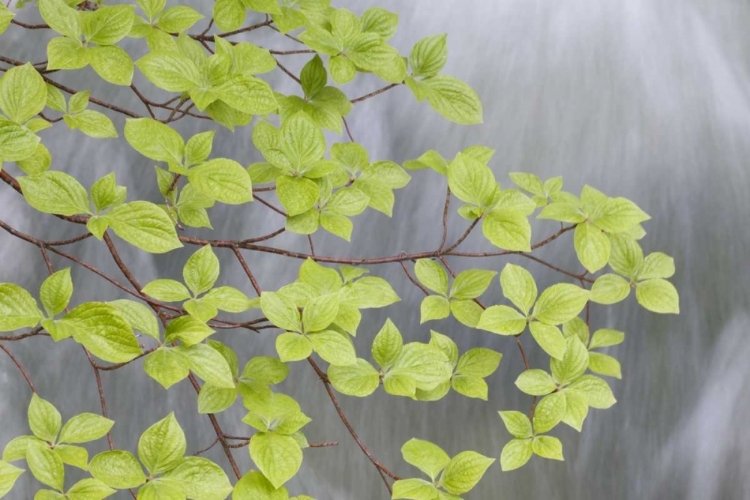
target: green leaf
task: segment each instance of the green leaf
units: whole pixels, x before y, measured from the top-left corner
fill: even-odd
[[[44,109],[47,97],[46,85],[42,77],[29,62],[21,66],[14,67],[6,71],[4,76],[0,82],[0,108],[10,120],[20,124],[25,122],[39,113]]]
[[[450,457],[438,446],[428,441],[413,438],[408,441],[402,446],[401,451],[404,460],[408,463],[416,467],[429,476],[434,481],[438,475],[451,461]]]
[[[603,202],[597,205],[589,217],[590,221],[602,230],[612,233],[617,233],[626,231],[641,223],[651,218],[644,212],[633,202],[624,198],[610,198]]]
[[[71,130],[79,130],[88,136],[99,139],[108,138],[115,138],[119,136],[111,120],[104,114],[91,110],[87,110],[75,115],[66,115],[63,117],[66,123]]]
[[[448,278],[447,273],[441,264],[434,260],[430,259],[418,259],[414,267],[414,271],[419,281],[429,289],[441,295],[447,295],[448,291]]]
[[[565,339],[561,331],[557,327],[534,321],[529,324],[529,329],[533,338],[545,352],[553,358],[562,359],[566,345]]]
[[[303,456],[301,449],[293,438],[272,433],[257,433],[251,438],[249,448],[251,457],[260,470],[276,489],[281,486],[296,474],[302,462]]]
[[[477,328],[503,335],[516,335],[522,333],[526,327],[527,321],[524,315],[510,307],[502,305],[498,305],[489,307],[483,312],[477,325]]]
[[[530,272],[520,266],[507,263],[500,275],[500,281],[504,296],[508,299],[526,315],[527,315],[537,298],[538,293],[536,284],[534,279]]]
[[[176,467],[165,474],[164,478],[172,480],[184,490],[185,495],[191,498],[199,498],[205,500],[224,500],[231,491],[232,487],[225,473],[218,465],[203,457],[186,457]]]
[[[262,115],[274,112],[278,109],[279,104],[272,90],[268,84],[262,80],[250,76],[236,75],[213,89],[222,101],[237,111],[251,115]]]
[[[214,330],[206,325],[206,323],[191,316],[180,316],[170,321],[166,328],[165,334],[165,338],[167,342],[179,340],[186,345],[193,345],[199,343],[212,334]]]
[[[244,21],[246,16],[246,11],[245,7],[240,0],[217,0],[213,7],[213,17],[218,27],[224,32],[234,30],[240,27]]]
[[[597,303],[608,305],[619,302],[627,298],[630,292],[630,284],[626,280],[615,274],[605,274],[596,279],[591,289],[590,301]]]
[[[206,382],[221,388],[235,388],[234,375],[227,361],[219,351],[205,344],[196,344],[188,347],[180,347],[179,351],[187,356],[190,364],[190,369]]]
[[[556,384],[550,375],[542,369],[530,369],[525,371],[519,376],[515,382],[515,385],[524,393],[535,396],[541,396],[549,394],[556,389]]]
[[[576,336],[580,339],[583,344],[587,345],[589,341],[589,329],[587,324],[579,317],[575,317],[563,325],[563,332],[565,337]]]
[[[398,22],[398,14],[390,12],[381,8],[370,8],[364,12],[360,19],[362,32],[370,32],[378,34],[382,38],[386,40],[392,37],[395,33]]]
[[[485,472],[496,460],[472,451],[464,451],[453,457],[445,470],[441,480],[442,486],[449,492],[455,494],[462,494],[472,490],[481,479]]]
[[[282,487],[277,489],[258,471],[251,471],[244,476],[236,483],[233,493],[232,500],[251,500],[256,498],[267,500],[289,500],[288,494],[286,488]]]
[[[41,212],[62,215],[73,215],[83,213],[89,213],[89,205],[88,194],[83,186],[73,177],[63,172],[55,171],[48,171],[37,174],[17,178],[28,204]]]
[[[251,180],[246,170],[238,163],[232,160],[221,158],[217,158],[206,162],[190,170],[188,176],[191,183],[205,195],[222,203],[237,205],[253,200]]]
[[[293,170],[299,172],[311,163],[322,158],[325,151],[325,139],[322,132],[305,112],[298,112],[283,123],[280,132],[281,143],[280,148],[291,164]]]
[[[340,85],[343,85],[350,82],[355,78],[357,70],[355,65],[347,58],[341,55],[332,57],[329,60],[328,68],[334,81]]]
[[[333,213],[327,212],[320,213],[320,225],[327,231],[342,238],[346,241],[351,241],[351,234],[353,230],[353,224],[347,217]]]
[[[190,298],[190,294],[186,287],[181,283],[170,279],[158,279],[148,283],[142,290],[145,294],[158,300],[166,302],[179,302]]]
[[[17,160],[17,166],[27,174],[32,175],[43,172],[49,169],[52,159],[48,149],[43,144],[39,143],[32,155],[23,160]],[[0,158],[2,157],[2,153],[0,153]],[[3,127],[0,124],[0,129]]]
[[[665,279],[673,276],[675,272],[674,258],[660,252],[655,252],[646,256],[638,270],[636,278],[640,281],[643,280],[661,278]]]
[[[35,299],[24,289],[14,284],[8,283],[0,283],[0,331],[13,331],[25,327],[34,328],[43,318],[43,314],[39,309]]]
[[[129,324],[114,306],[105,303],[95,302],[90,302],[79,305],[62,318],[62,322],[72,327],[74,339],[99,358],[112,363],[121,363],[130,361],[141,354],[141,349],[135,336]]]
[[[305,212],[314,206],[320,195],[318,185],[310,179],[302,178],[294,178],[286,176],[282,176],[277,179],[277,194],[280,201],[289,215],[294,216]]]
[[[88,452],[86,448],[78,446],[60,444],[55,446],[54,451],[64,463],[84,470],[88,470]]]
[[[159,329],[157,321],[151,309],[144,305],[127,299],[123,299],[109,302],[109,304],[117,308],[133,329],[141,332],[159,341]]]
[[[331,365],[348,366],[355,364],[357,359],[354,347],[345,335],[332,330],[328,330],[320,332],[309,334],[308,337],[315,352]]]
[[[636,240],[624,235],[610,235],[612,249],[609,262],[610,267],[617,273],[631,278],[635,277],[644,259],[642,249]]]
[[[3,451],[2,458],[3,462],[11,462],[23,459],[25,459],[27,447],[31,441],[38,439],[32,436],[24,435],[12,439],[7,443]]]
[[[175,230],[174,224],[167,214],[155,204],[144,201],[135,201],[120,205],[111,210],[105,217],[113,231],[122,239],[146,252],[158,254],[182,247]]]
[[[301,84],[306,97],[310,98],[317,94],[327,83],[327,74],[321,58],[316,54],[303,68],[300,74]]]
[[[55,442],[62,425],[60,413],[52,404],[33,393],[28,409],[28,416],[29,426],[35,436],[44,441]]]
[[[543,292],[537,301],[533,310],[533,317],[542,322],[551,325],[561,324],[571,319],[579,314],[584,308],[589,298],[590,292],[577,286],[569,284],[557,284],[549,287]]]
[[[484,378],[489,376],[497,370],[502,358],[502,354],[487,348],[480,347],[476,347],[465,352],[458,361],[456,368],[456,373],[467,376]]]
[[[481,317],[483,310],[477,303],[472,300],[451,300],[451,311],[456,320],[468,327],[473,328],[477,327]]]
[[[581,392],[586,398],[590,407],[601,409],[606,409],[617,403],[608,384],[603,380],[597,377],[590,375],[584,375],[570,384],[569,388]]]
[[[498,411],[509,433],[515,437],[522,439],[532,437],[533,433],[531,423],[526,415],[517,411]]]
[[[295,304],[283,296],[273,292],[263,292],[260,302],[262,311],[269,321],[280,328],[292,331],[301,331],[301,327],[300,314]]]
[[[306,336],[291,332],[287,332],[278,336],[276,340],[276,350],[282,362],[297,361],[307,358],[312,354],[313,347],[310,339]]]
[[[450,303],[446,297],[436,295],[432,295],[424,298],[421,304],[420,313],[420,323],[425,323],[426,321],[443,319],[450,315]]]
[[[456,195],[462,201],[479,206],[485,206],[489,203],[497,186],[493,173],[484,163],[470,156],[459,153],[449,166],[447,175],[448,179],[448,183],[452,193]]]
[[[205,245],[190,257],[183,268],[183,277],[185,282],[195,296],[205,292],[212,288],[219,276],[219,260],[215,255],[210,245]]]
[[[438,490],[433,484],[421,479],[412,478],[410,479],[401,479],[394,482],[393,487],[392,499],[427,500],[436,500],[438,494]]]
[[[669,282],[663,279],[649,279],[649,280],[638,282],[636,286],[636,298],[638,303],[646,309],[653,312],[665,314],[679,314],[680,310],[679,303],[679,296],[675,287]]]
[[[585,372],[588,367],[589,361],[589,357],[587,349],[577,336],[571,336],[566,339],[566,344],[564,353],[561,359],[551,359],[550,366],[553,375],[559,384],[563,384],[568,383],[576,379]]]
[[[185,146],[185,161],[186,167],[200,163],[205,162],[210,155],[212,148],[215,131],[207,131],[193,135],[187,142]]]
[[[533,423],[535,434],[545,433],[554,428],[562,419],[566,411],[566,398],[564,392],[556,392],[543,397],[539,402],[534,411]]]
[[[83,32],[86,39],[98,45],[114,45],[122,39],[130,32],[134,19],[134,10],[133,6],[117,5],[115,6],[107,6],[101,7],[89,14],[87,13],[83,19]]]
[[[589,358],[588,361],[590,370],[595,373],[607,376],[611,376],[618,379],[622,379],[621,367],[619,362],[616,358],[600,353],[592,352],[588,354]]]
[[[96,440],[105,436],[110,430],[115,422],[102,416],[91,413],[82,413],[69,419],[62,428],[60,435],[59,442],[73,444],[84,443]]]
[[[132,60],[128,54],[122,48],[115,46],[103,46],[99,47],[92,47],[87,50],[89,61],[92,67],[96,72],[100,76],[107,82],[117,85],[130,85],[132,80],[134,69]]]
[[[577,225],[575,230],[574,239],[574,246],[579,260],[590,273],[595,273],[604,267],[607,263],[610,256],[611,246],[609,238],[599,229],[590,224],[584,222]]]
[[[250,359],[245,366],[242,373],[242,378],[256,381],[264,384],[271,385],[277,384],[283,381],[289,372],[289,368],[284,364],[275,358],[262,356]]]
[[[62,461],[58,454],[45,443],[40,441],[30,442],[27,449],[26,458],[27,464],[30,470],[36,479],[43,484],[59,490],[63,490],[64,478],[64,466]]]
[[[91,187],[91,196],[97,210],[101,211],[124,202],[127,194],[127,189],[121,186],[117,186],[115,173],[111,173],[97,180]]]
[[[403,348],[403,340],[401,334],[391,320],[387,319],[383,326],[376,336],[373,341],[371,352],[374,360],[384,369],[388,368],[394,363],[401,353]]]
[[[348,286],[345,297],[341,299],[341,303],[347,303],[355,306],[360,309],[385,307],[401,300],[388,282],[381,278],[372,276],[368,276],[360,279]]]
[[[467,397],[481,399],[487,402],[488,396],[488,387],[486,382],[482,378],[470,376],[459,375],[455,375],[452,380],[452,386],[455,391]]]
[[[457,299],[473,299],[478,297],[484,293],[489,286],[492,280],[497,273],[493,271],[489,271],[476,269],[471,269],[462,272],[457,275],[451,287],[450,293],[450,297]]]
[[[531,228],[527,216],[521,212],[513,210],[500,210],[489,214],[483,219],[482,230],[484,235],[493,245],[506,250],[527,252],[531,251]]]
[[[251,307],[252,303],[250,299],[241,291],[232,287],[226,286],[211,289],[205,296],[203,300],[209,300],[220,310],[232,313],[240,313],[245,311]]]
[[[431,107],[447,119],[453,122],[466,125],[482,123],[482,105],[479,98],[474,90],[464,82],[452,76],[440,75],[422,81],[421,83],[426,89],[426,97]]]
[[[380,383],[379,373],[364,359],[358,358],[356,364],[345,366],[333,366],[329,367],[327,375],[332,384],[337,391],[350,396],[365,397],[373,393],[378,387]]]
[[[40,290],[40,299],[49,316],[53,316],[63,311],[69,302],[73,292],[73,286],[69,267],[51,274],[42,284]]]
[[[4,5],[0,6],[0,34],[4,33],[7,29],[11,22],[15,16],[14,12]],[[0,490],[0,494],[4,494],[1,489]]]
[[[38,3],[40,13],[44,21],[55,31],[74,40],[78,40],[82,34],[82,30],[79,19],[79,13],[75,10],[67,5],[64,0],[40,0]]]
[[[158,161],[172,162],[181,165],[185,146],[182,136],[169,126],[149,118],[140,118],[138,119],[127,119],[124,130],[125,138],[132,147],[141,154],[151,159]]]
[[[583,424],[588,413],[588,402],[586,396],[582,393],[575,390],[567,389],[564,391],[566,398],[566,411],[562,421],[578,431],[581,432]]]
[[[532,447],[535,454],[541,457],[556,460],[563,460],[562,448],[562,444],[560,440],[551,436],[536,436],[532,443]]]
[[[124,451],[117,450],[113,451],[106,451],[95,456],[91,461],[89,469],[94,478],[113,488],[120,489],[136,488],[146,482],[146,477],[137,459],[130,452]]]
[[[186,451],[186,439],[183,431],[172,412],[168,416],[149,427],[141,436],[138,443],[138,456],[148,471],[153,475],[168,471],[174,467],[183,457]]]
[[[16,480],[23,474],[24,470],[17,467],[6,462],[0,460],[0,497],[7,495],[10,490],[13,489],[13,485],[16,484]]]
[[[166,389],[178,382],[188,377],[190,368],[189,359],[177,350],[169,348],[163,347],[151,353],[146,358],[144,362],[144,369],[147,374]]]
[[[456,343],[448,336],[431,330],[430,333],[431,338],[429,344],[439,349],[445,354],[452,366],[455,367],[458,361],[459,352]]]
[[[404,346],[400,354],[386,375],[386,379],[394,376],[403,375],[413,379],[420,390],[430,390],[451,377],[453,368],[450,362],[443,352],[433,346],[415,343],[411,343]]]
[[[412,68],[412,74],[415,76],[432,77],[438,74],[442,70],[446,63],[448,54],[447,47],[447,35],[442,34],[422,38],[413,48],[410,55],[410,64]]]
[[[336,295],[330,294],[314,298],[307,303],[304,309],[302,316],[303,327],[305,332],[316,332],[326,329],[336,319],[339,309],[339,301]]]
[[[102,500],[116,493],[116,491],[97,479],[87,478],[79,481],[75,484],[67,491],[67,495],[70,500]]]
[[[58,37],[50,40],[47,46],[47,70],[68,69],[80,69],[86,67],[89,63],[89,58],[90,52],[88,48],[82,46],[80,41],[68,38]],[[64,109],[60,110],[64,112]]]
[[[618,345],[624,341],[624,334],[623,332],[611,329],[599,329],[593,335],[588,349]]]
[[[526,464],[533,454],[532,443],[532,439],[513,439],[505,445],[501,453],[501,469],[504,471],[509,471],[517,469]]]
[[[139,59],[135,64],[149,81],[158,87],[169,92],[185,92],[199,87],[202,79],[197,65],[188,57],[181,54],[160,52],[158,53],[150,53]]]
[[[197,22],[205,17],[192,8],[185,6],[175,6],[167,9],[160,15],[156,25],[164,31],[168,33],[179,33],[192,27]]]
[[[40,139],[32,131],[27,128],[0,118],[0,160],[13,161],[21,161],[29,158],[36,152]]]

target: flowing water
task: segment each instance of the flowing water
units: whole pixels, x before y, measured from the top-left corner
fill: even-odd
[[[750,431],[746,422],[750,406],[750,286],[749,177],[750,137],[750,4],[737,0],[567,0],[559,3],[537,0],[382,0],[341,2],[359,13],[373,3],[401,13],[401,27],[394,42],[404,53],[422,36],[448,31],[450,56],[446,72],[468,80],[484,102],[484,125],[468,127],[450,125],[400,87],[356,106],[350,118],[353,135],[378,159],[405,161],[435,147],[447,157],[474,143],[498,149],[492,165],[498,179],[508,185],[508,171],[529,171],[544,177],[564,175],[567,188],[575,192],[585,183],[634,200],[653,217],[643,249],[675,255],[682,313],[676,317],[651,314],[636,306],[632,297],[625,304],[593,310],[593,326],[625,329],[626,342],[610,351],[622,361],[624,380],[612,383],[618,404],[608,411],[592,411],[581,435],[566,427],[554,431],[564,441],[565,463],[534,459],[520,471],[503,473],[494,465],[468,499],[651,499],[730,500],[750,498]],[[527,408],[529,401],[511,384],[523,367],[512,341],[447,322],[436,328],[456,339],[462,350],[480,344],[505,353],[501,368],[491,378],[489,403],[451,395],[437,403],[425,404],[379,394],[366,400],[340,397],[353,425],[376,457],[403,476],[419,474],[400,459],[399,445],[412,437],[433,440],[453,454],[468,448],[497,458],[508,437],[496,410]],[[292,493],[307,493],[319,499],[381,500],[388,496],[374,468],[349,437],[308,365],[295,364],[281,390],[296,397],[314,421],[306,428],[309,441],[340,441],[339,447],[306,450],[302,471],[287,485]],[[358,217],[351,246],[316,235],[318,255],[372,256],[433,249],[439,244],[444,186],[436,174],[417,173],[408,188],[398,193],[393,220],[375,212]],[[173,410],[187,432],[191,452],[213,441],[209,420],[195,415],[195,394],[186,382],[164,392],[136,364],[103,376],[117,447],[135,450],[139,433]],[[78,345],[38,337],[9,345],[29,370],[43,397],[54,402],[65,416],[100,408],[90,367]],[[132,198],[158,200],[151,163],[120,141],[83,140],[78,132],[42,133],[57,168],[89,181],[113,170]],[[397,264],[372,269],[393,282],[403,301],[391,308],[366,314],[356,343],[364,354],[386,317],[391,317],[409,340],[428,340],[429,328],[418,323],[420,292],[406,281]],[[11,361],[0,355],[0,445],[26,431],[25,414],[30,394]],[[0,194],[0,219],[21,230],[50,240],[76,234],[79,229],[37,213],[7,186]],[[3,233],[0,248],[0,278],[36,290],[46,273],[38,250]],[[221,209],[211,211],[216,237],[256,236],[272,231],[284,223],[255,208]],[[123,245],[123,255],[143,283],[158,277],[178,277],[191,249],[153,257]],[[0,53],[17,59],[42,60],[48,34],[11,28],[0,40]],[[59,80],[143,113],[129,89],[116,89],[87,72],[82,75],[59,75]],[[271,255],[248,256],[262,286],[269,290],[293,279],[297,268]],[[259,159],[244,129],[234,135],[220,131],[213,152],[248,164]],[[273,336],[226,331],[219,336],[244,358],[273,352]],[[118,290],[80,268],[73,269],[77,301],[118,299]],[[116,276],[118,272],[100,243],[91,239],[76,245],[76,254]],[[570,236],[540,253],[564,267],[576,268]],[[220,252],[224,283],[248,289],[231,254]],[[248,435],[239,404],[219,417],[229,434]],[[9,498],[30,498],[38,484],[26,473]],[[283,234],[273,244],[306,251],[305,239]],[[542,287],[560,279],[546,268],[530,264]],[[354,97],[373,89],[376,84],[363,78],[346,90]],[[285,91],[295,91],[293,82],[277,71],[270,78]],[[178,128],[185,136],[207,125],[180,121]],[[287,48],[286,41],[263,35],[250,40]],[[463,243],[467,251],[488,247],[479,237]],[[462,232],[465,225],[454,213],[452,239]],[[253,466],[244,450],[236,453],[244,471]],[[505,260],[489,259],[481,267],[500,270]],[[550,231],[550,224],[535,227],[537,240]],[[226,465],[218,446],[207,456]],[[547,363],[537,351],[529,360],[538,367]],[[128,45],[137,53],[142,45],[134,41]],[[475,263],[454,261],[459,269]],[[69,264],[53,257],[58,268]],[[113,117],[120,131],[123,118]],[[496,283],[489,293],[498,298]]]

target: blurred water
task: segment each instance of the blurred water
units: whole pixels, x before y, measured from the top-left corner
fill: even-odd
[[[435,147],[448,157],[469,144],[485,144],[498,150],[492,165],[498,179],[506,184],[509,171],[529,171],[544,177],[562,174],[573,192],[587,182],[609,194],[630,197],[652,215],[643,249],[674,254],[678,268],[674,281],[681,293],[680,317],[650,315],[632,303],[593,310],[593,325],[625,329],[627,342],[612,351],[623,363],[624,381],[612,383],[619,404],[609,410],[590,413],[581,435],[565,427],[555,431],[565,444],[565,463],[534,460],[518,472],[501,473],[496,465],[468,498],[579,499],[672,499],[709,500],[750,498],[750,433],[745,426],[750,405],[750,343],[750,270],[746,258],[750,247],[747,157],[750,153],[749,4],[738,0],[573,0],[555,3],[538,0],[416,0],[342,1],[359,14],[374,3],[401,13],[401,27],[394,42],[404,53],[422,36],[448,31],[451,56],[446,71],[470,82],[483,98],[485,124],[464,128],[444,122],[401,87],[357,106],[349,120],[354,136],[378,159],[405,161]],[[511,384],[523,367],[510,341],[448,322],[432,328],[451,335],[463,349],[482,344],[506,353],[500,369],[490,380],[490,402],[484,403],[451,395],[439,403],[424,404],[380,395],[364,400],[342,397],[342,405],[373,454],[402,476],[418,473],[400,459],[399,445],[413,436],[436,441],[452,455],[467,448],[496,457],[508,438],[496,410],[526,408],[529,402]],[[339,440],[339,447],[307,450],[302,471],[287,485],[292,493],[307,493],[319,499],[387,499],[377,473],[347,435],[319,383],[306,366],[298,364],[280,389],[298,398],[313,421],[306,430],[310,441]],[[431,249],[439,244],[443,185],[437,176],[418,172],[409,187],[398,194],[393,221],[373,212],[357,218],[353,245],[315,237],[318,254],[372,256]],[[173,409],[189,436],[189,450],[200,449],[214,440],[207,418],[195,416],[195,395],[185,382],[165,392],[134,365],[103,375],[117,446],[134,451],[140,432]],[[31,371],[42,396],[53,401],[65,416],[100,409],[91,370],[77,345],[37,337],[10,346]],[[42,137],[55,156],[54,167],[90,181],[114,169],[132,198],[158,200],[151,164],[121,141],[93,141],[59,127]],[[405,280],[397,264],[372,269],[395,283],[403,301],[392,309],[367,313],[356,344],[363,354],[388,315],[409,340],[428,340],[429,328],[418,324],[420,293]],[[0,445],[24,431],[28,390],[7,358],[0,357]],[[39,255],[29,245],[3,234],[0,247],[0,278],[36,290],[46,273]],[[21,230],[52,240],[79,231],[32,210],[8,187],[0,193],[1,219]],[[253,207],[238,210],[221,207],[211,211],[216,236],[261,235],[284,224]],[[122,245],[124,257],[143,283],[157,277],[178,277],[190,249],[154,258]],[[13,26],[0,40],[0,53],[20,59],[43,60],[47,33],[27,35]],[[295,278],[296,268],[271,255],[248,256],[262,286],[269,290]],[[134,95],[85,74],[59,79],[107,100],[120,98],[127,108],[143,112]],[[248,164],[259,159],[244,129],[234,135],[220,131],[213,152]],[[273,338],[226,331],[218,336],[237,350],[241,359],[273,352]],[[75,301],[118,298],[115,288],[74,267]],[[117,276],[117,271],[99,242],[89,240],[76,246],[76,254]],[[576,268],[570,237],[541,253],[567,268]],[[239,404],[219,417],[229,434],[248,434]],[[221,254],[224,284],[248,288],[230,254]],[[31,498],[35,481],[26,473],[11,498]],[[273,244],[306,250],[304,239],[284,234]],[[346,91],[353,97],[375,88],[375,82],[360,79]],[[531,265],[542,287],[559,278],[542,266]],[[271,79],[285,91],[297,90],[278,70]],[[206,123],[178,123],[183,136],[196,131]],[[267,46],[288,46],[264,35],[251,39]],[[487,247],[479,237],[465,242],[467,251]],[[491,258],[481,266],[499,270],[505,261]],[[236,453],[245,471],[253,466],[244,451]],[[465,225],[456,216],[452,239],[462,232]],[[531,363],[543,367],[544,356],[534,353]],[[540,225],[535,240],[551,230],[550,225]],[[208,456],[225,463],[217,447]],[[497,297],[500,289],[494,284],[489,295]],[[58,268],[69,264],[52,258]]]

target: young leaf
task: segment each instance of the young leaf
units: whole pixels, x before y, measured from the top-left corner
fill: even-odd
[[[503,305],[488,307],[481,315],[477,328],[485,330],[502,335],[517,335],[525,330],[527,322],[526,317],[514,309]]]
[[[343,366],[333,366],[329,367],[327,375],[335,389],[344,394],[352,396],[365,397],[373,393],[378,387],[380,383],[379,373],[365,360],[358,358],[355,365]]]
[[[496,460],[472,451],[464,451],[453,457],[444,472],[441,481],[442,486],[449,492],[457,495],[465,493],[473,489],[489,467]]]
[[[461,272],[457,275],[451,287],[450,294],[450,298],[461,299],[475,299],[484,293],[489,286],[491,281],[497,273],[493,271],[489,271],[476,269],[472,269]]]
[[[611,246],[609,238],[599,229],[590,224],[583,222],[576,226],[574,237],[574,246],[579,260],[590,273],[595,273],[604,267],[607,263],[610,256]]]
[[[503,449],[501,455],[501,467],[503,471],[509,471],[517,469],[526,464],[533,454],[532,443],[532,439],[513,439],[506,444]]]
[[[515,385],[523,392],[530,395],[539,396],[547,395],[556,389],[556,384],[550,375],[546,372],[540,369],[531,369],[525,371],[519,376],[515,382]]]
[[[94,478],[113,488],[120,489],[136,488],[146,482],[146,477],[137,459],[130,452],[124,451],[116,450],[101,453],[95,456],[91,461],[89,468],[90,472]]]
[[[206,292],[212,288],[219,276],[219,260],[215,255],[210,245],[205,245],[193,254],[187,261],[183,269],[183,277],[186,284],[196,296],[202,293]]]
[[[588,353],[589,359],[589,367],[592,372],[602,375],[611,376],[618,379],[622,379],[621,367],[619,361],[614,357],[600,353],[594,352]]]
[[[450,315],[450,303],[448,299],[442,296],[436,295],[431,295],[424,298],[420,307],[420,325],[427,321],[443,319]]]
[[[172,412],[168,416],[149,427],[140,437],[138,444],[138,456],[148,471],[153,475],[171,470],[182,459],[186,451],[186,439],[183,431]]]
[[[163,347],[148,355],[144,362],[144,369],[147,374],[166,389],[189,376],[190,363],[188,358],[177,350],[169,348]]]
[[[432,500],[436,499],[439,492],[437,488],[431,483],[421,479],[412,478],[408,479],[401,479],[394,482],[393,487],[392,499],[428,500]]]
[[[74,444],[90,442],[101,438],[107,434],[115,423],[114,421],[92,413],[82,413],[71,418],[62,428],[60,435],[59,442],[62,443]]]
[[[203,457],[197,457],[191,456],[184,459],[173,469],[164,474],[164,479],[172,481],[180,486],[186,496],[190,498],[199,498],[207,500],[223,500],[232,491],[232,487],[224,471],[218,465]]]
[[[311,341],[308,336],[304,336],[297,333],[287,332],[278,336],[276,340],[276,350],[282,362],[297,361],[307,358],[312,354],[313,348]]]
[[[446,63],[448,54],[447,47],[447,34],[440,34],[421,39],[413,48],[410,55],[410,62],[413,76],[422,76],[427,78],[435,76],[442,70]]]
[[[577,336],[571,336],[566,339],[566,344],[565,351],[561,359],[550,359],[550,367],[553,375],[560,384],[568,383],[576,379],[585,372],[589,362],[588,352],[585,346]]]
[[[38,174],[17,178],[28,204],[41,212],[62,215],[74,215],[84,213],[90,213],[88,194],[83,186],[73,177],[63,172],[55,171],[46,171]]]
[[[383,326],[373,341],[371,352],[374,360],[385,370],[392,365],[401,354],[403,347],[403,339],[401,334],[391,320],[387,319]]]
[[[551,436],[538,436],[533,439],[532,447],[535,454],[541,457],[556,460],[563,460],[562,448],[562,444],[560,440]]]
[[[43,314],[39,309],[36,300],[24,289],[14,284],[8,283],[0,283],[0,331],[13,331],[25,327],[34,328],[43,318]]]
[[[35,436],[45,441],[55,442],[62,425],[60,413],[52,404],[33,393],[28,409],[28,418],[29,426]]]
[[[431,107],[447,119],[455,123],[467,125],[482,123],[482,104],[475,91],[463,81],[451,76],[440,75],[425,80],[422,82],[429,90],[426,97]]]
[[[143,293],[161,301],[170,302],[179,302],[190,298],[190,294],[186,287],[175,280],[167,279],[159,279],[152,281],[142,288]]]
[[[158,254],[167,252],[183,246],[177,236],[173,222],[165,212],[155,204],[144,201],[134,201],[117,206],[104,216],[112,230],[122,239],[146,252]]]
[[[517,411],[500,411],[499,414],[503,420],[508,432],[515,437],[522,439],[532,437],[533,433],[531,423],[526,415]]]
[[[623,332],[611,329],[599,329],[593,335],[588,349],[618,345],[624,341],[624,334]]]
[[[554,428],[562,419],[565,414],[566,408],[566,397],[564,392],[555,392],[544,397],[540,400],[534,411],[533,423],[535,434],[545,433]]]
[[[586,398],[590,407],[601,409],[606,409],[617,403],[608,384],[603,380],[597,377],[590,375],[584,375],[569,385],[569,388],[581,392]]]
[[[608,305],[619,302],[627,298],[630,292],[630,284],[626,280],[615,274],[605,274],[596,279],[591,289],[590,301],[597,303]]]
[[[421,259],[416,262],[414,269],[416,275],[420,282],[429,289],[441,295],[447,295],[448,291],[448,277],[446,272],[442,265],[431,259]]]
[[[45,82],[39,73],[29,62],[25,64],[8,69],[0,82],[0,108],[10,120],[20,124],[26,122],[44,109],[46,103],[47,93]]]
[[[534,306],[533,313],[534,318],[548,325],[555,325],[563,323],[578,315],[584,308],[589,297],[590,292],[577,286],[569,284],[556,284],[546,289],[541,295]]]
[[[456,373],[467,376],[484,378],[489,376],[497,370],[502,358],[502,354],[487,348],[477,347],[469,350],[464,353],[457,362]]]
[[[35,441],[29,443],[26,455],[27,464],[34,477],[40,482],[57,490],[62,490],[64,483],[64,466],[62,461],[58,454],[45,443],[41,441]]]
[[[649,311],[665,314],[679,314],[680,309],[679,304],[679,296],[675,287],[669,282],[663,279],[651,279],[637,283],[636,288],[636,298],[639,304]]]
[[[70,274],[70,268],[65,268],[50,275],[42,284],[40,290],[40,299],[45,309],[50,316],[54,316],[62,312],[68,304],[73,292],[73,286]]]
[[[429,476],[434,481],[437,476],[451,461],[449,456],[438,446],[430,442],[414,438],[405,443],[401,449],[402,456],[406,462],[416,467]]]
[[[494,245],[501,249],[526,252],[531,251],[531,228],[526,215],[516,210],[501,210],[489,214],[483,219],[482,230],[485,237]]]
[[[537,298],[538,293],[536,284],[534,279],[530,272],[519,266],[507,263],[500,275],[500,281],[504,296],[508,299],[526,315],[527,315]]]
[[[269,432],[267,433],[257,433],[251,438],[249,448],[251,457],[255,463],[274,487],[279,488],[296,474],[302,462],[303,457],[302,450],[293,438]]]

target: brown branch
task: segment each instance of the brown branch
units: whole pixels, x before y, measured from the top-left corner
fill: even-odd
[[[23,366],[18,359],[14,356],[10,350],[1,343],[0,344],[0,350],[4,351],[8,355],[12,361],[16,366],[26,381],[32,392],[36,393],[37,391],[27,372]]]

